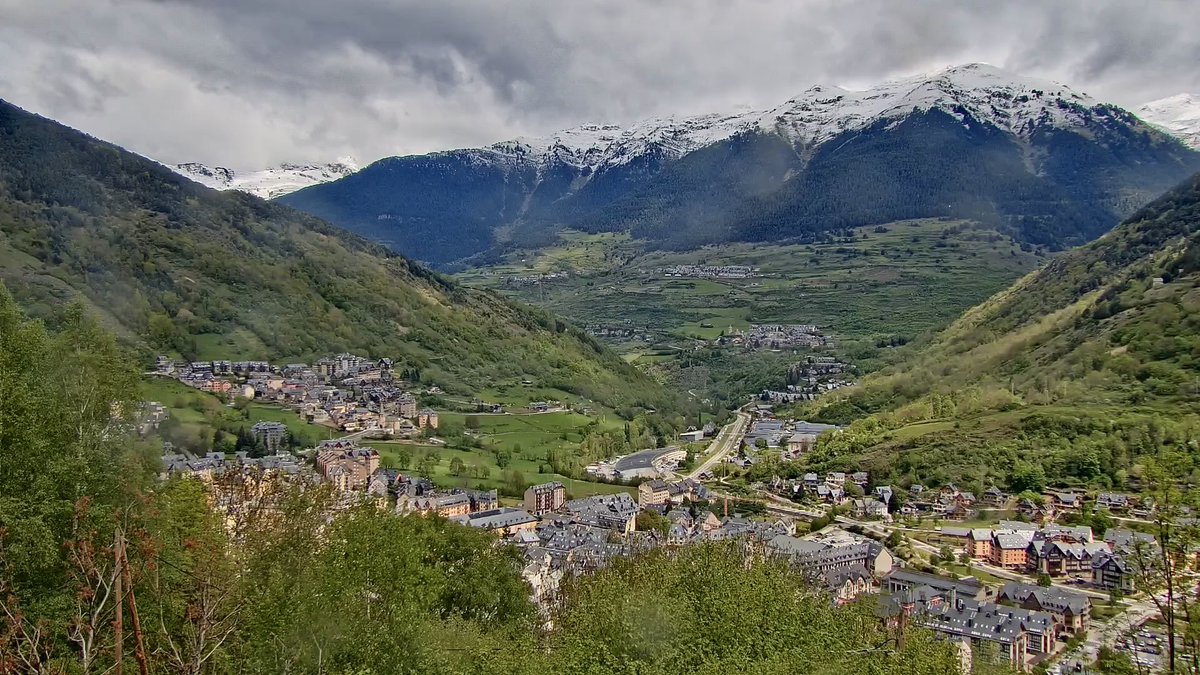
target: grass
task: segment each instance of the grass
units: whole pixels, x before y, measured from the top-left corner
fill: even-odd
[[[954,574],[961,576],[972,576],[988,585],[1002,585],[1009,580],[988,573],[974,566],[969,566],[958,563],[937,562],[938,566]]]
[[[1015,247],[1011,239],[991,231],[972,229],[957,221],[919,220],[856,230],[853,240],[807,245],[732,244],[686,252],[642,251],[639,243],[626,237],[569,234],[555,247],[537,252],[520,252],[509,258],[525,260],[523,266],[511,262],[484,270],[472,270],[459,275],[466,283],[496,287],[584,322],[618,322],[627,319],[669,332],[708,338],[713,333],[701,331],[698,323],[734,318],[741,322],[813,322],[845,337],[919,333],[940,326],[1036,266],[1042,258]],[[761,276],[744,279],[667,279],[656,273],[659,268],[681,264],[748,265],[759,269]],[[531,287],[504,287],[505,275],[553,268],[571,270],[576,276]],[[607,269],[597,261],[609,260]]]
[[[502,488],[509,482],[506,472],[517,471],[522,482],[533,484],[552,481],[561,481],[572,495],[585,496],[623,491],[633,493],[633,488],[570,479],[550,470],[545,461],[551,450],[575,451],[587,430],[595,425],[604,428],[620,427],[621,421],[614,416],[591,417],[571,412],[557,412],[535,415],[471,415],[444,413],[440,415],[443,430],[455,435],[466,429],[477,436],[489,449],[467,448],[461,438],[451,437],[451,445],[443,446],[417,442],[366,440],[359,444],[376,448],[390,466],[399,466],[398,456],[407,448],[413,458],[408,470],[415,470],[420,456],[431,453],[438,459],[430,478],[440,485],[452,487]],[[236,407],[226,406],[220,397],[188,387],[173,379],[156,377],[143,380],[141,393],[146,400],[157,401],[169,408],[173,437],[200,446],[209,441],[218,427],[233,431],[241,427],[248,428],[258,421],[275,421],[285,424],[300,447],[313,447],[322,440],[339,437],[345,434],[330,428],[305,422],[294,410],[255,402]],[[454,458],[461,459],[467,467],[478,467],[476,477],[451,476],[450,465]],[[505,469],[500,468],[494,448],[511,453],[511,461]],[[473,418],[478,428],[467,429],[467,417]]]
[[[575,480],[550,471],[543,471],[544,463],[535,453],[526,451],[519,455],[514,455],[509,465],[503,469],[499,467],[495,454],[490,451],[414,444],[400,442],[364,441],[363,445],[379,450],[384,465],[402,468],[399,458],[406,448],[410,451],[413,458],[408,470],[415,470],[419,457],[432,454],[438,460],[428,477],[440,486],[482,489],[500,489],[510,484],[507,474],[514,471],[519,473],[521,481],[526,484],[535,484],[553,481],[563,482],[571,496],[576,497],[623,492],[634,494],[636,489],[629,487]],[[469,471],[464,475],[456,476],[451,473],[450,466],[455,458],[461,459]]]
[[[314,446],[322,440],[344,435],[330,428],[308,423],[301,419],[296,411],[276,406],[252,402],[236,407],[227,406],[220,397],[188,387],[173,379],[155,377],[144,380],[141,393],[145,400],[157,401],[167,407],[174,424],[178,424],[185,436],[211,438],[214,429],[221,428],[233,431],[241,427],[248,428],[260,421],[274,421],[286,424],[293,438],[304,447]]]
[[[465,428],[470,417],[479,425],[477,429],[470,429],[497,446],[510,451],[537,452],[544,457],[547,451],[559,448],[574,448],[583,438],[587,427],[596,424],[604,428],[616,428],[622,426],[618,419],[610,417],[595,418],[572,412],[555,412],[535,415],[469,415],[449,413],[440,416],[443,424]]]

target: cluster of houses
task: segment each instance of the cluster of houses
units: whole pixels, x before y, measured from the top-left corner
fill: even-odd
[[[878,591],[882,580],[895,569],[897,562],[894,556],[882,543],[834,527],[799,538],[790,533],[779,533],[766,542],[765,551],[770,555],[783,559],[830,592],[836,604],[845,604],[863,594]]]
[[[727,330],[718,340],[718,344],[724,346],[741,346],[750,349],[764,349],[777,350],[801,348],[818,348],[832,346],[829,338],[821,333],[817,326],[806,324],[766,324],[762,325],[752,325],[745,331]]]
[[[177,452],[167,443],[161,458],[162,471],[160,477],[164,478],[176,475],[184,475],[201,479],[207,482],[228,472],[243,474],[277,473],[288,476],[301,477],[314,477],[310,466],[300,458],[287,452],[255,458],[244,451],[229,454],[221,452],[210,452],[199,457]]]
[[[1033,520],[1048,521],[1053,520],[1067,514],[1081,511],[1089,502],[1094,510],[1123,515],[1136,518],[1146,518],[1154,512],[1154,506],[1151,500],[1144,497],[1111,492],[1100,492],[1092,499],[1085,493],[1074,491],[1052,491],[1046,492],[1038,502],[1028,498],[1021,498],[1017,504],[1017,510]]]
[[[438,414],[429,408],[418,408],[416,397],[396,384],[390,359],[372,359],[351,354],[341,354],[321,359],[313,364],[296,363],[276,366],[260,361],[236,361],[182,362],[159,356],[156,362],[156,374],[172,377],[187,385],[203,391],[269,402],[295,409],[307,421],[351,433],[369,431],[398,436],[415,435],[424,429],[438,427]]]
[[[658,269],[657,272],[662,275],[668,277],[701,278],[716,278],[743,279],[756,276],[757,270],[749,266],[735,265],[693,265],[683,264]]]
[[[883,597],[877,611],[886,624],[893,626],[908,623],[925,627],[945,638],[961,643],[967,656],[987,645],[993,646],[998,654],[1018,669],[1025,670],[1053,653],[1059,640],[1087,632],[1092,605],[1088,597],[1080,593],[1010,581],[996,592],[972,578],[955,579],[901,569],[888,574],[883,583]]]
[[[790,403],[814,400],[822,394],[853,385],[849,372],[853,368],[833,357],[815,356],[793,366],[789,371],[787,384],[784,390],[776,390],[766,389],[761,392],[759,399],[773,403]]]
[[[184,473],[212,482],[220,475],[258,476],[271,473],[311,482],[327,482],[357,503],[365,501],[392,506],[397,514],[432,514],[493,533],[523,551],[523,574],[539,607],[548,608],[563,579],[602,568],[616,559],[659,547],[683,546],[706,541],[737,541],[747,555],[783,559],[828,592],[832,602],[843,605],[867,593],[881,593],[880,619],[886,623],[913,622],[966,645],[994,644],[1000,654],[1022,669],[1055,650],[1059,637],[1087,631],[1091,605],[1085,596],[1056,588],[1010,582],[996,593],[973,579],[949,579],[904,569],[883,543],[835,526],[799,538],[790,520],[762,521],[720,516],[698,505],[712,500],[707,488],[697,481],[646,480],[638,486],[636,501],[627,491],[570,500],[563,483],[553,482],[527,488],[520,508],[500,506],[496,491],[438,488],[427,480],[382,467],[378,453],[346,439],[322,442],[315,450],[313,465],[285,452],[254,459],[243,452],[229,457],[217,452],[195,458],[169,452],[163,456],[165,473]],[[1094,540],[1090,528],[1034,525],[1003,521],[996,528],[941,532],[949,540],[962,535],[961,545],[970,556],[1004,568],[1063,576],[1087,569],[1105,586],[1129,588],[1129,578],[1105,565],[1146,538],[1128,531],[1110,530],[1102,543]],[[854,483],[866,487],[868,475],[833,472],[823,477],[806,476],[805,484],[818,491]],[[667,520],[666,530],[638,531],[638,514],[653,510]],[[883,485],[861,502],[885,516],[891,489]],[[217,506],[235,503],[218,495]]]
[[[650,481],[639,486],[639,505],[626,492],[567,501],[562,484],[552,483],[528,488],[523,510],[532,520],[517,531],[502,531],[507,540],[524,550],[526,562],[524,575],[532,587],[535,601],[541,602],[552,596],[563,576],[582,574],[608,565],[615,558],[658,547],[674,547],[710,541],[738,541],[748,554],[786,556],[790,562],[827,588],[836,602],[843,603],[878,587],[878,579],[892,569],[895,560],[882,544],[833,528],[833,532],[797,539],[791,521],[759,521],[736,517],[719,517],[709,510],[689,508],[690,503],[707,498],[702,486],[688,480],[672,484]],[[662,513],[669,525],[665,533],[657,530],[645,532],[636,529],[637,514],[643,510]]]
[[[806,473],[801,479],[791,480],[773,477],[770,483],[764,486],[772,492],[796,501],[806,500],[836,506],[854,502],[856,512],[865,511],[857,515],[885,518],[889,515],[889,505],[892,493],[889,486],[880,486],[870,495],[865,494],[869,481],[869,473],[864,471],[849,473],[833,471],[822,476],[813,472]],[[851,484],[864,491],[864,497],[857,499],[849,497],[846,489]]]
[[[643,508],[650,508],[670,506],[681,506],[688,502],[708,502],[711,496],[707,488],[701,482],[691,479],[672,482],[656,479],[642,482],[638,487],[638,505]]]
[[[782,460],[796,459],[810,452],[815,448],[817,441],[822,435],[840,430],[838,426],[791,420],[782,420],[760,414],[749,426],[742,440],[743,447],[748,451],[759,448],[776,449],[780,451]]]
[[[604,339],[610,342],[653,342],[661,337],[658,331],[651,330],[649,327],[636,325],[629,319],[616,323],[589,323],[584,326],[585,332],[594,337]]]
[[[522,286],[534,285],[549,281],[568,279],[570,275],[567,271],[557,271],[548,273],[525,275],[508,276],[504,278],[505,285]]]
[[[1002,520],[993,528],[943,528],[939,536],[943,541],[956,543],[973,559],[1001,568],[1033,574],[1045,574],[1053,578],[1069,577],[1078,581],[1086,581],[1107,589],[1133,590],[1135,581],[1129,558],[1140,545],[1145,553],[1157,549],[1153,536],[1122,529],[1111,529],[1105,532],[1103,540],[1096,540],[1090,527],[1050,524],[1043,526],[1023,522]]]

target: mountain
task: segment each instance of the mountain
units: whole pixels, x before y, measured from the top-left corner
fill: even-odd
[[[1177,137],[1192,149],[1200,149],[1200,96],[1185,93],[1145,103],[1137,108],[1136,113],[1144,120]]]
[[[284,164],[267,170],[240,173],[224,167],[211,167],[198,163],[181,163],[170,167],[185,176],[210,188],[221,190],[238,190],[266,199],[276,198],[303,188],[349,176],[360,168],[354,158],[340,158],[335,162],[324,164]]]
[[[820,85],[770,110],[647,120],[626,128],[591,124],[540,138],[519,138],[486,147],[384,159],[348,177],[285,195],[280,200],[436,265],[482,257],[504,248],[545,246],[566,228],[588,231],[627,231],[654,246],[683,249],[731,241],[803,241],[845,228],[919,217],[971,218],[1004,228],[1028,243],[1058,248],[1090,241],[1167,187],[1200,168],[1200,156],[1129,113],[1052,82],[1014,75],[979,63],[854,91]]]
[[[825,400],[807,412],[819,419],[855,420],[848,430],[809,460],[814,464],[868,466],[880,481],[937,483],[956,481],[975,486],[1014,481],[1013,468],[1032,471],[1053,485],[1128,489],[1140,462],[1160,449],[1190,443],[1200,429],[1200,185],[1199,174],[1142,209],[1098,241],[1064,254],[964,315],[929,344],[911,354],[897,366],[874,374],[854,389]]]
[[[305,358],[346,351],[396,359],[397,367],[456,394],[475,394],[489,387],[521,391],[522,380],[531,379],[540,389],[568,392],[618,408],[671,406],[662,389],[578,329],[542,311],[520,306],[494,293],[464,288],[390,251],[318,219],[241,192],[214,192],[158,164],[0,101],[0,279],[32,314],[54,320],[58,306],[75,299],[83,301],[126,341],[150,353],[175,352],[191,358]]]

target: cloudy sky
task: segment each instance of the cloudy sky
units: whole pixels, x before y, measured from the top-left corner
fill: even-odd
[[[198,161],[249,170],[287,161],[323,161],[349,154],[365,162],[384,156],[479,145],[523,134],[534,135],[585,122],[626,122],[647,116],[775,105],[816,83],[862,88],[881,80],[977,61],[1060,81],[1126,107],[1179,92],[1200,92],[1200,14],[1193,0],[919,0],[610,0],[423,0],[0,0],[0,97],[165,162]]]

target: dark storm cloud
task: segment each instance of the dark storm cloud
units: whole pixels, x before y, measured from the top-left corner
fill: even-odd
[[[0,96],[162,160],[220,162],[248,168],[289,160],[326,159],[351,152],[365,161],[385,155],[473,145],[590,121],[628,121],[650,115],[774,105],[815,83],[863,87],[884,79],[980,60],[1023,73],[1062,81],[1126,107],[1175,92],[1199,90],[1200,14],[1190,0],[1099,0],[990,2],[869,0],[611,1],[299,0],[0,0]]]

